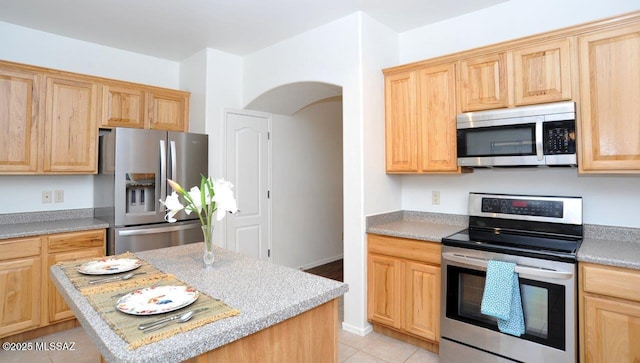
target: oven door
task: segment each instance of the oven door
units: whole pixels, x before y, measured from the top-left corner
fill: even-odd
[[[497,361],[548,362],[571,362],[576,360],[576,264],[453,247],[443,245],[442,276],[441,333],[444,344],[440,346],[441,362]],[[498,260],[516,263],[520,286],[525,324],[525,334],[519,337],[500,333],[495,318],[481,314],[481,303],[485,282],[487,260]]]

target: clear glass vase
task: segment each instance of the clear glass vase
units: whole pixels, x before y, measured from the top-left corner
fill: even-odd
[[[213,225],[209,226],[202,226],[202,228],[204,239],[204,249],[203,260],[206,267],[212,266],[215,260],[215,257],[213,249]]]

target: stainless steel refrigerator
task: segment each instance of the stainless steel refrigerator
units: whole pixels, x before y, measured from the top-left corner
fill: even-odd
[[[188,190],[193,186],[200,185],[201,175],[208,176],[208,135],[180,132],[123,128],[115,128],[111,130],[101,131],[99,142],[99,170],[94,179],[94,216],[110,224],[107,239],[107,255],[121,254],[127,251],[134,252],[203,241],[203,236],[199,221],[193,213],[189,216],[182,212],[175,216],[179,221],[171,224],[165,221],[166,208],[159,200],[164,200],[172,191],[166,182],[167,178],[174,180]]]

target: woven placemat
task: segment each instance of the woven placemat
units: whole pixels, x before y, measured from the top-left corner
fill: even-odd
[[[142,264],[136,271],[140,270],[145,273],[129,280],[90,285],[88,281],[95,279],[95,275],[88,277],[79,273],[76,268],[87,261],[59,262],[61,268],[80,292],[84,295],[109,326],[127,343],[130,350],[149,344],[221,319],[239,314],[238,310],[231,307],[221,301],[201,292],[197,300],[188,306],[171,312],[161,314],[141,316],[123,313],[115,308],[117,300],[134,290],[154,286],[189,286],[172,275],[163,273],[143,260],[141,260]],[[193,310],[197,310],[192,319],[184,323],[171,322],[162,328],[146,333],[138,329],[139,324],[146,324],[170,316]],[[125,254],[117,257],[128,258],[136,258],[131,254]]]

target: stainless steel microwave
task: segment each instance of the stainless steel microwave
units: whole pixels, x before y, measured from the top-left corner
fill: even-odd
[[[575,103],[571,101],[544,104],[496,110],[463,113],[457,116],[457,161],[459,166],[477,167],[540,166],[577,166],[576,152]]]

